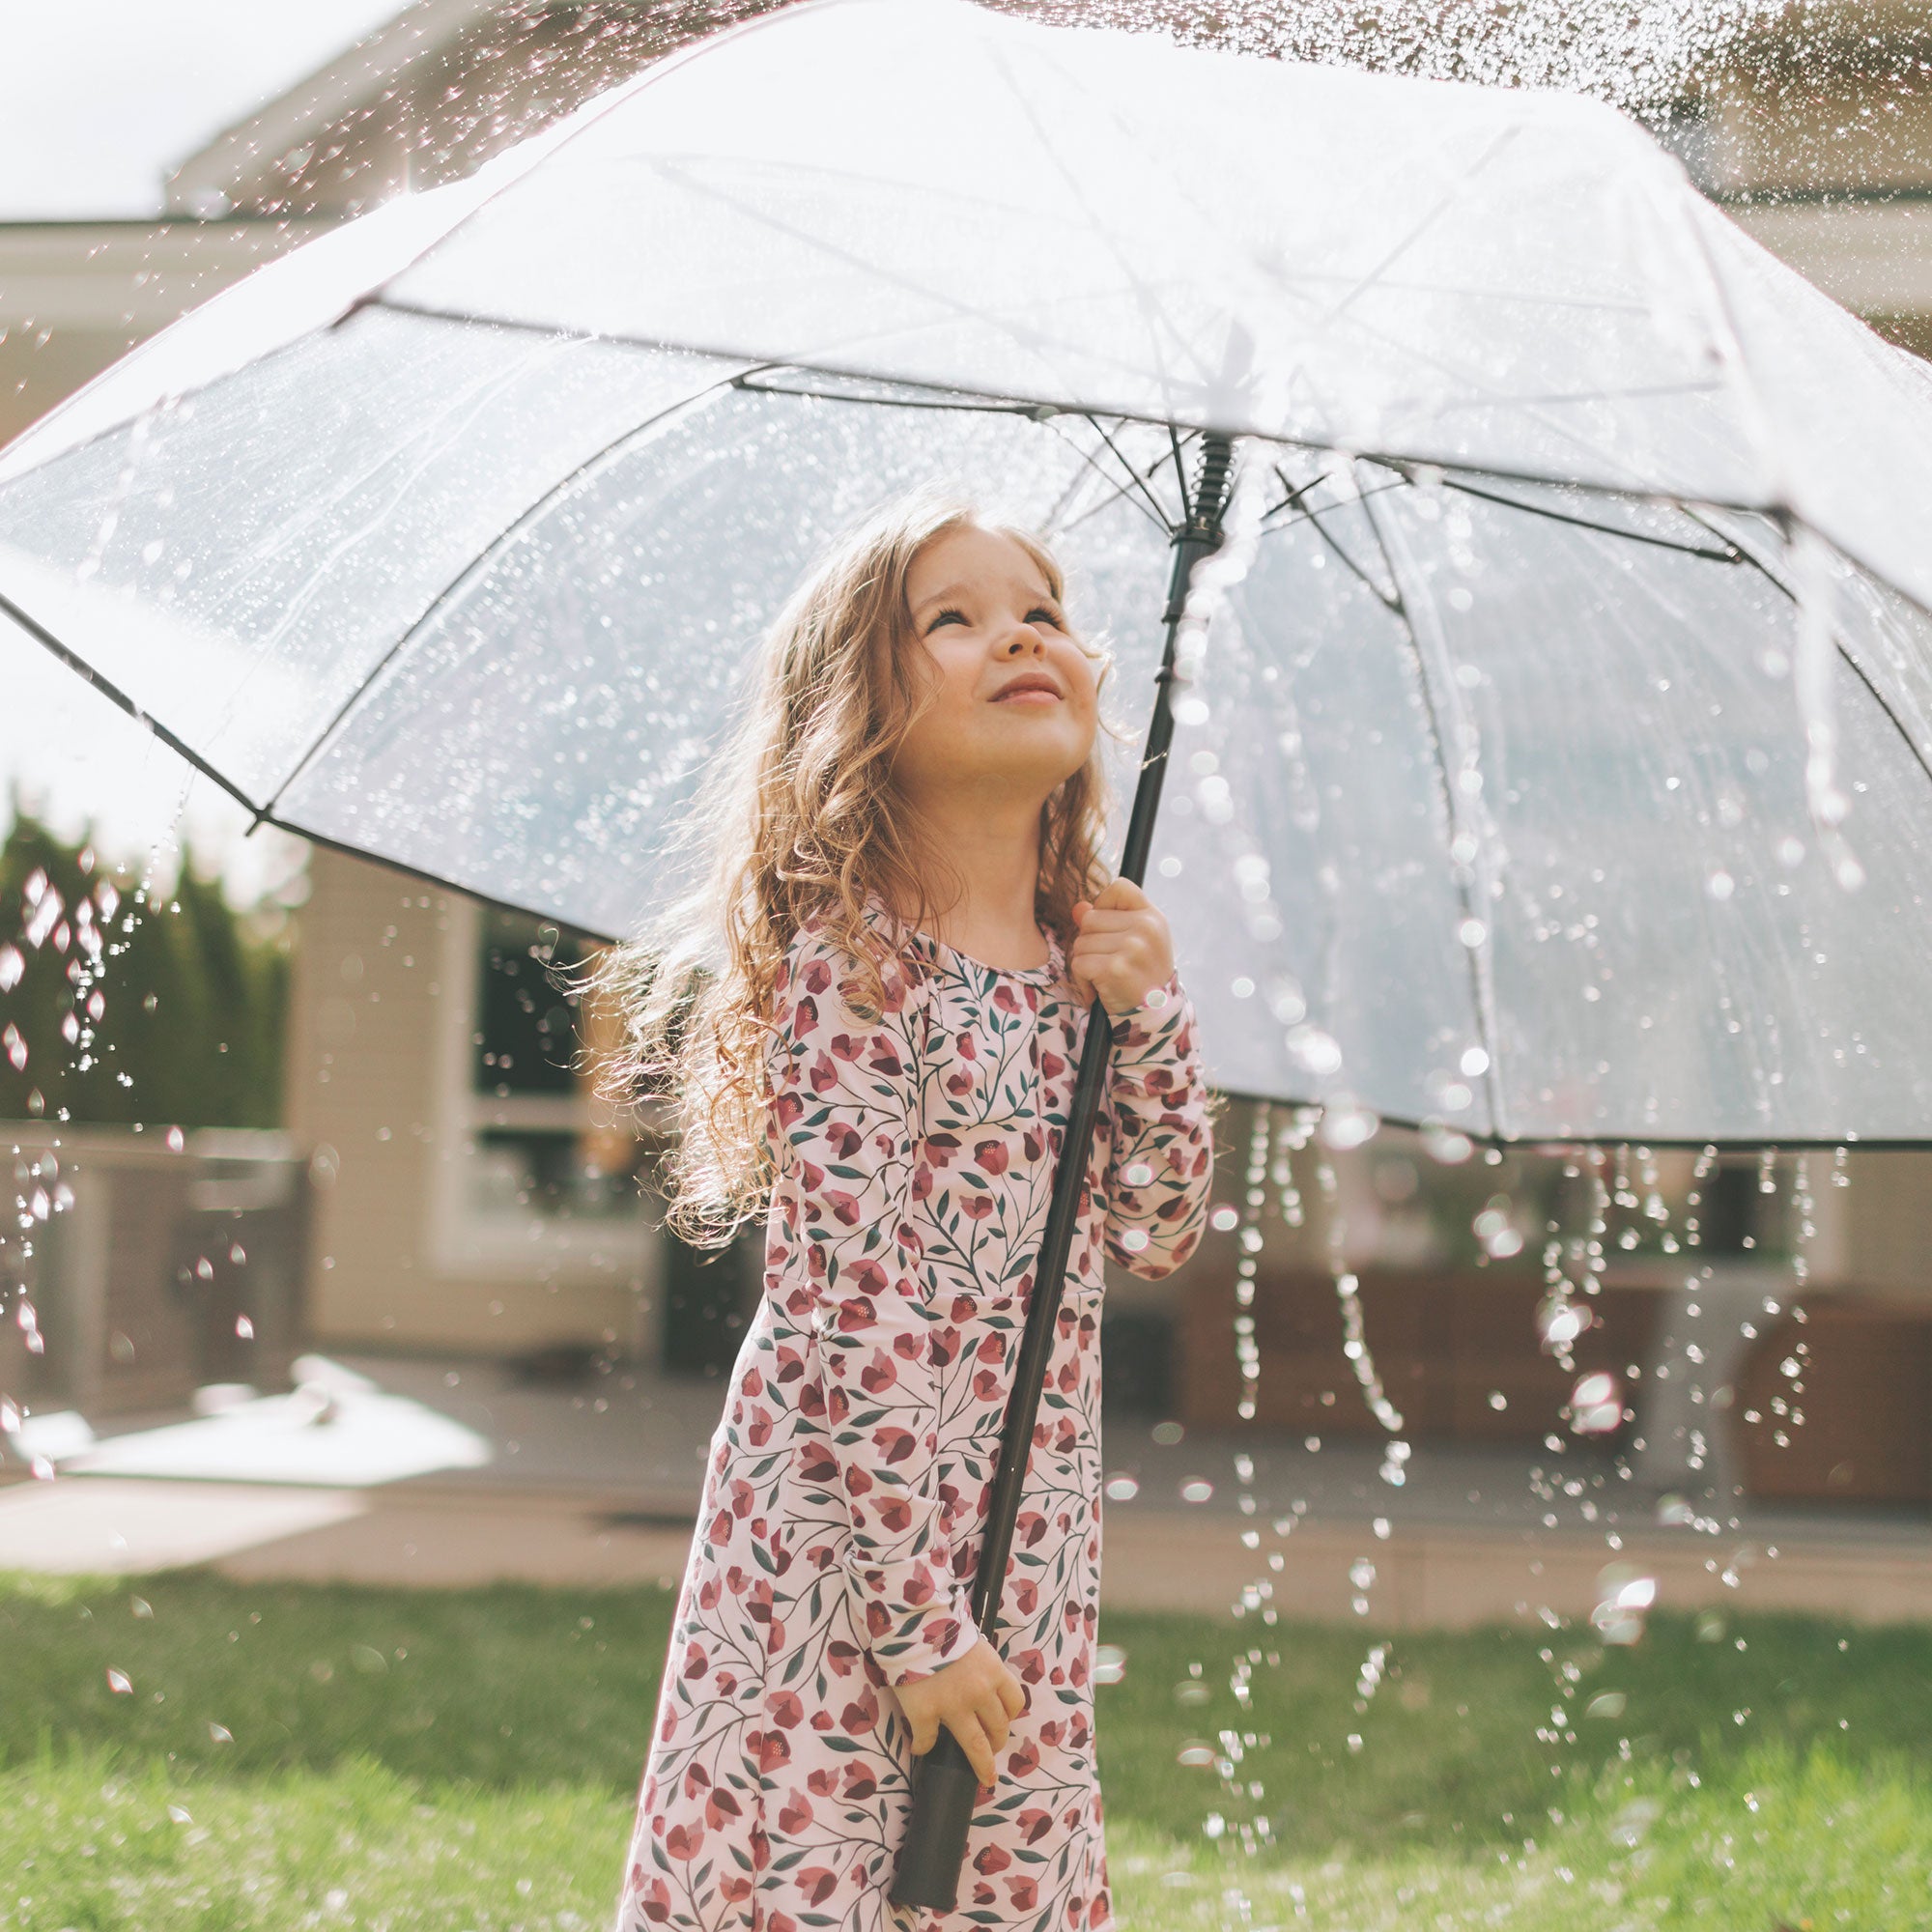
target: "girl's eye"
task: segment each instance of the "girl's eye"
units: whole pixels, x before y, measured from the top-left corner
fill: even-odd
[[[963,612],[953,609],[945,609],[936,614],[927,628],[928,634],[949,620],[954,620],[962,623],[966,621]]]
[[[1057,612],[1045,607],[1037,607],[1029,613],[1029,620],[1035,617],[1044,617],[1048,624],[1057,629],[1061,627],[1061,620]]]

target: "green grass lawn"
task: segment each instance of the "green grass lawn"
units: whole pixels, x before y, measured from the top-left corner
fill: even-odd
[[[1125,1653],[1123,1679],[1098,1692],[1112,1873],[1122,1928],[1307,1928],[1632,1932],[1691,1924],[1724,1932],[1932,1926],[1932,1626],[1869,1630],[1796,1618],[1654,1618],[1640,1644],[1605,1651],[1584,1630],[1415,1635],[1115,1613],[1101,1635]],[[133,1583],[0,1579],[0,1925],[7,1932],[386,1926],[397,1932],[602,1927],[609,1918],[669,1619],[668,1593],[508,1588],[452,1593],[242,1585],[189,1572]],[[1386,1645],[1373,1685],[1363,1672],[1372,1645]]]

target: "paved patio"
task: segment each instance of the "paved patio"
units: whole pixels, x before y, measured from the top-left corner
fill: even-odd
[[[494,1363],[354,1357],[307,1358],[302,1388],[198,1417],[154,1418],[96,1441],[50,1423],[55,1478],[0,1487],[0,1567],[37,1571],[134,1573],[208,1561],[234,1577],[453,1586],[497,1579],[673,1587],[682,1572],[723,1382],[617,1372],[546,1383]],[[1605,1595],[1608,1565],[1655,1579],[1660,1607],[1796,1608],[1874,1620],[1932,1617],[1932,1520],[1918,1511],[1719,1507],[1709,1493],[1648,1492],[1580,1444],[1554,1455],[1419,1445],[1393,1486],[1378,1444],[1184,1434],[1120,1416],[1106,1422],[1105,1602],[1117,1607],[1368,1621],[1404,1628],[1587,1615]]]

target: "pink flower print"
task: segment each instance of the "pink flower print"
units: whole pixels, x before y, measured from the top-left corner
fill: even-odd
[[[974,1157],[980,1171],[987,1176],[997,1177],[1007,1172],[1009,1164],[1009,1151],[1003,1143],[995,1140],[983,1140],[974,1147]]]
[[[980,1640],[964,1616],[1014,1342],[1010,1311],[1034,1292],[1030,1250],[1053,1179],[1086,1012],[1054,984],[943,961],[885,965],[883,1011],[860,1004],[866,975],[808,919],[776,978],[766,1133],[776,1171],[763,1245],[763,1292],[706,1464],[706,1503],[678,1608],[646,1781],[660,1801],[641,1814],[624,1932],[757,1923],[768,1932],[872,1922],[891,1868],[887,1832],[904,1789],[903,1726],[886,1721],[893,1688],[931,1675]],[[984,1791],[964,1903],[985,1932],[1113,1932],[1094,1774],[1091,1672],[1100,1510],[1088,1479],[1098,1428],[1097,1314],[1103,1259],[1153,1279],[1181,1264],[1205,1226],[1213,1154],[1188,1012],[1178,984],[1119,1032],[1069,1256],[1078,1285],[1052,1334],[1043,1417],[1006,1600],[1031,1717],[1007,1743],[998,1787]],[[997,1068],[999,1126],[987,1116]]]
[[[666,1851],[670,1858],[688,1861],[695,1859],[702,1847],[704,1833],[700,1828],[678,1824],[671,1826],[666,1836]]]

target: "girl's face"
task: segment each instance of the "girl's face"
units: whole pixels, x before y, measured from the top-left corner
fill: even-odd
[[[894,781],[914,803],[938,801],[975,791],[1023,795],[1036,807],[1086,763],[1096,732],[1098,661],[1069,633],[1064,611],[1034,558],[1012,539],[970,525],[943,532],[920,550],[908,571],[906,588],[913,631],[926,659],[933,697],[898,751]]]

